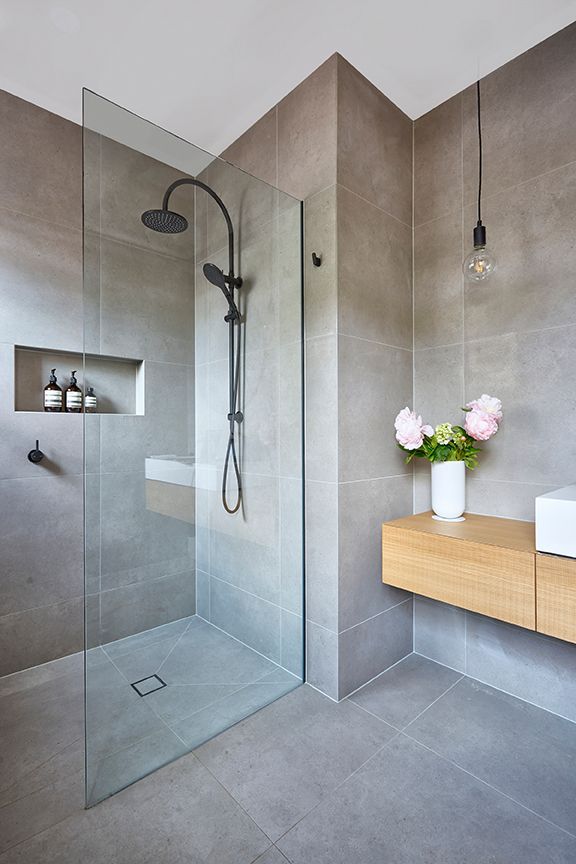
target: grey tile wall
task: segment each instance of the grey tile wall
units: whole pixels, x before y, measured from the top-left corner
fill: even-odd
[[[194,608],[193,527],[146,510],[144,492],[144,456],[159,453],[189,454],[194,401],[192,365],[194,361],[193,246],[191,234],[167,240],[144,229],[139,216],[146,207],[159,206],[164,187],[180,173],[111,141],[87,134],[87,220],[86,275],[87,349],[146,361],[146,417],[122,416],[90,417],[86,425],[88,546],[88,638],[91,645],[190,614]],[[81,231],[82,131],[77,125],[0,91],[0,111],[3,145],[0,172],[4,192],[0,212],[0,266],[2,303],[0,400],[4,438],[0,463],[4,533],[2,570],[6,577],[0,590],[0,636],[4,674],[81,650],[83,642],[83,566],[82,417],[12,410],[17,402],[13,384],[38,387],[36,379],[23,380],[14,369],[14,344],[80,352],[83,345],[82,235]],[[178,192],[173,204],[193,221],[195,197]],[[30,465],[25,456],[37,438],[47,457],[39,466]],[[109,394],[100,392],[103,407]],[[30,405],[18,398],[19,407]]]
[[[576,479],[576,455],[570,437],[562,435],[563,423],[571,425],[574,401],[572,368],[576,366],[574,291],[571,274],[575,261],[571,230],[576,180],[575,84],[576,28],[573,24],[482,80],[482,116],[484,147],[484,220],[499,266],[494,278],[481,287],[462,283],[459,263],[471,245],[477,172],[475,88],[470,88],[415,122],[415,405],[429,423],[458,417],[459,406],[485,391],[499,396],[504,404],[504,420],[498,436],[484,446],[479,468],[467,478],[467,509],[474,512],[533,521],[535,497]],[[576,646],[476,616],[418,597],[415,604],[415,651],[574,720],[573,689]],[[428,466],[417,466],[415,473],[415,506],[417,511],[430,508]]]

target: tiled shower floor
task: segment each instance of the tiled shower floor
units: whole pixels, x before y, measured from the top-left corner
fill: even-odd
[[[72,659],[0,681],[0,721],[2,725],[2,763],[7,773],[0,799],[0,836],[3,844],[0,864],[153,864],[380,864],[574,864],[576,857],[576,725],[421,657],[413,654],[339,705],[306,686],[298,688],[195,750],[86,812],[81,808],[81,747],[75,737],[81,727],[81,689]]]
[[[87,661],[87,738],[88,792],[90,804],[102,799],[136,779],[187,752],[300,684],[300,680],[274,663],[200,618],[194,616],[91,650]],[[132,685],[138,681],[141,692],[159,688],[141,697]]]

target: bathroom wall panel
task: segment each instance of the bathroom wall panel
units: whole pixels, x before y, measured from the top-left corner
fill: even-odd
[[[394,439],[394,419],[401,408],[410,403],[412,394],[412,352],[406,349],[391,347],[372,341],[340,335],[338,339],[338,388],[339,408],[338,423],[339,451],[338,472],[340,481],[354,481],[411,473],[411,468],[404,465],[403,459]]]
[[[82,596],[76,596],[59,603],[41,606],[0,616],[0,675],[5,675],[35,666],[82,650],[84,645],[83,620],[84,601]]]
[[[334,54],[300,84],[277,105],[278,139],[278,186],[298,199],[306,199],[326,188],[335,184],[337,169],[337,99],[338,55]]]
[[[464,294],[462,267],[462,214],[459,210],[414,228],[414,348],[419,349],[462,342],[462,329]],[[479,296],[484,294],[484,290],[477,292]]]
[[[564,431],[570,427],[574,396],[570,371],[576,364],[573,292],[574,253],[571,230],[576,184],[576,146],[574,65],[576,61],[576,27],[575,23],[481,80],[484,153],[483,216],[499,268],[486,286],[463,284],[464,313],[460,327],[449,301],[457,302],[456,255],[470,249],[476,216],[474,202],[477,191],[477,131],[475,87],[454,98],[462,101],[462,125],[446,103],[415,122],[415,223],[433,218],[448,194],[439,186],[432,200],[427,186],[440,170],[443,151],[454,156],[446,163],[455,166],[457,138],[463,141],[464,204],[453,216],[415,228],[415,336],[417,344],[438,344],[434,350],[415,352],[415,406],[429,422],[458,417],[457,406],[483,392],[495,393],[504,402],[504,419],[498,437],[483,446],[480,465],[467,481],[467,506],[472,512],[530,520],[534,519],[534,497],[572,481],[576,475],[576,453]],[[461,628],[457,637],[445,619],[455,613],[420,599],[416,603],[415,648],[422,653],[548,709],[574,717],[569,706],[576,650],[571,646],[476,616],[466,616],[467,639]],[[424,510],[430,506],[428,466],[417,466],[415,473],[415,509]],[[430,169],[430,152],[437,154],[436,171]],[[443,340],[462,344],[440,348]],[[452,182],[457,184],[458,173],[453,167]],[[457,237],[458,216],[461,220],[461,235]],[[433,143],[421,147],[428,135]],[[562,416],[560,425],[549,419]],[[443,416],[452,400],[452,412]],[[461,665],[467,653],[468,666]]]
[[[338,186],[338,328],[340,333],[408,349],[412,348],[412,232],[410,227],[344,187]]]
[[[337,187],[333,185],[306,199],[305,204],[305,322],[307,339],[336,334],[338,325],[338,305],[337,210]],[[321,258],[321,267],[315,266],[312,260],[313,251]]]
[[[382,210],[400,220],[408,227],[412,227],[412,120],[340,55],[336,55],[338,62],[338,106],[337,179],[339,184],[356,193]]]
[[[339,655],[338,633],[317,625],[309,619],[306,626],[306,679],[309,684],[335,700],[339,699],[338,665]]]
[[[2,315],[0,319],[0,341],[9,343],[76,351],[82,351],[82,235],[79,229],[0,208],[0,283],[2,287]]]
[[[478,290],[477,286],[465,285],[465,337],[469,340],[513,332],[525,332],[576,323],[576,297],[573,287],[574,258],[573,243],[573,215],[576,210],[576,160],[573,164],[558,168],[545,175],[493,194],[484,202],[483,217],[489,231],[489,242],[500,265],[487,284]],[[464,209],[464,224],[468,229],[475,221],[474,206]]]
[[[0,606],[3,615],[63,601],[83,593],[82,570],[78,565],[82,558],[82,475],[66,475],[52,477],[48,476],[24,479],[7,480],[0,482],[0,570],[2,577],[0,588]]]
[[[308,619],[321,627],[338,632],[338,598],[339,594],[338,573],[338,484],[307,480],[306,485],[306,610]]]
[[[466,612],[459,608],[424,597],[415,595],[414,602],[414,651],[438,662],[464,673],[466,669]]]
[[[414,131],[414,225],[419,226],[432,220],[436,220],[451,214],[460,214],[462,200],[462,94],[458,94],[416,120]]]
[[[412,652],[412,623],[413,617],[412,598],[340,633],[339,640],[338,697],[343,698]]]
[[[484,149],[484,190],[487,197],[576,160],[576,24],[572,24],[482,79],[482,118]],[[472,203],[476,197],[477,141],[475,87],[463,91],[463,150],[466,205]]]
[[[406,592],[383,584],[374,579],[374,573],[381,568],[380,526],[382,522],[397,518],[411,511],[412,503],[412,475],[351,482],[339,484],[339,511],[340,515],[338,551],[340,576],[338,612],[338,625],[340,631],[357,624],[401,602],[411,596]]]
[[[279,606],[273,605],[254,595],[238,589],[213,577],[210,584],[210,598],[211,620],[213,624],[276,663],[281,663],[281,610]]]
[[[50,224],[57,224],[81,230],[82,224],[81,195],[82,130],[79,126],[59,116],[4,91],[0,91],[0,128],[2,132],[2,158],[0,162],[0,182],[3,209],[41,219]]]
[[[255,123],[221,154],[223,159],[265,182],[272,186],[277,185],[277,111],[275,106]]]

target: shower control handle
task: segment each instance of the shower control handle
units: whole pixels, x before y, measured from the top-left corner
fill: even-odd
[[[242,411],[238,411],[234,413],[229,413],[227,416],[228,421],[234,421],[238,423],[241,423],[244,419]]]
[[[44,453],[39,449],[39,442],[40,441],[36,440],[36,445],[35,449],[30,450],[27,456],[28,460],[33,463],[36,464],[40,463],[44,457]]]

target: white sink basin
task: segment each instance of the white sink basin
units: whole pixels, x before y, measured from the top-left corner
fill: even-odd
[[[535,519],[536,523],[536,547],[538,551],[576,558],[576,483],[536,497]]]

